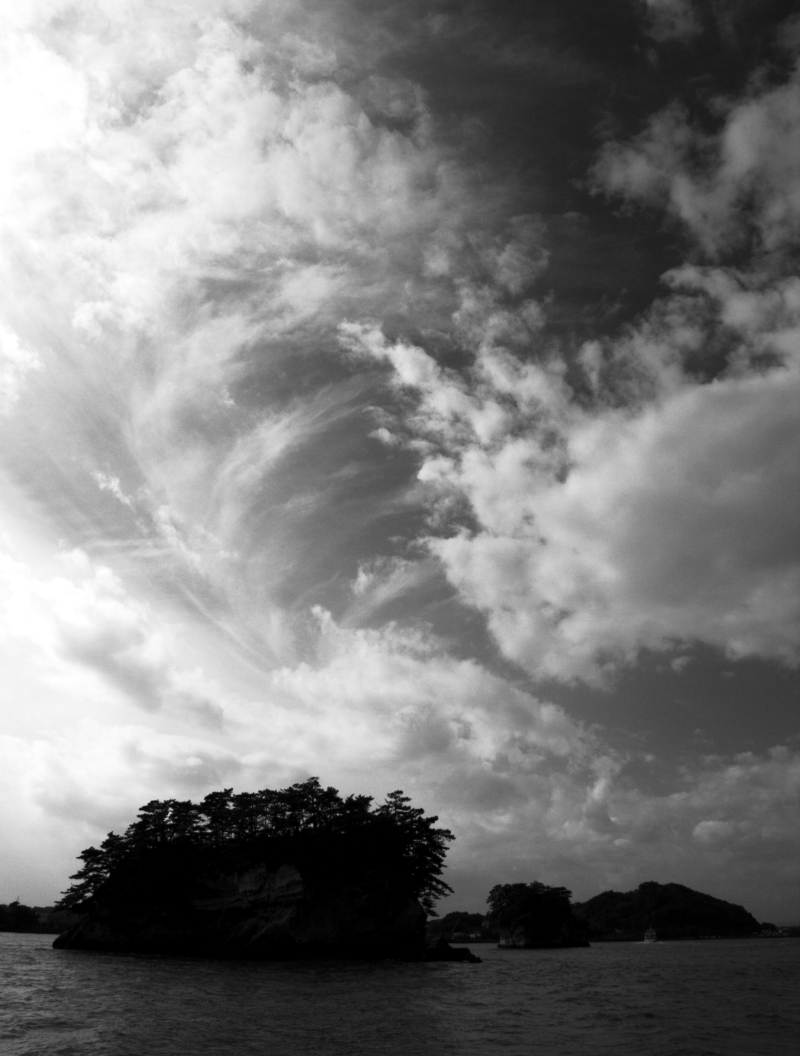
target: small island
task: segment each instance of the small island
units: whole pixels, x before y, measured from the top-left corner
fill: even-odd
[[[0,904],[0,932],[53,934],[62,931],[69,923],[69,914],[60,913],[53,907],[28,906],[16,900],[8,904]]]
[[[659,940],[675,939],[743,937],[760,935],[769,925],[762,925],[742,907],[675,883],[661,884],[648,880],[635,890],[627,892],[606,891],[584,902],[575,905],[576,914],[585,924],[592,939],[596,941],[641,941],[646,930],[653,930]]]
[[[589,946],[586,925],[574,916],[571,903],[571,892],[565,888],[549,886],[538,882],[495,885],[491,890],[487,900],[490,907],[488,918],[499,934],[499,947],[511,949],[585,947]]]
[[[454,950],[444,943],[426,949],[425,921],[436,900],[452,890],[441,878],[447,846],[454,836],[397,790],[376,807],[369,795],[344,796],[312,779],[284,789],[234,794],[230,788],[207,795],[201,803],[171,800],[149,802],[122,836],[111,832],[99,848],[90,847],[79,856],[84,863],[57,907],[75,915],[75,923],[55,939],[54,948],[199,955],[257,959],[290,959],[310,957],[476,960],[468,951]]]
[[[546,949],[589,946],[587,924],[573,913],[570,890],[533,881],[528,883],[499,884],[492,888],[487,899],[490,909],[488,914],[453,911],[443,917],[429,921],[427,928],[429,940],[440,939],[457,942],[492,942],[502,949]]]
[[[441,938],[451,942],[492,942],[505,949],[562,947],[609,941],[642,942],[649,932],[657,941],[686,939],[761,937],[780,938],[800,935],[800,927],[760,922],[742,907],[674,883],[660,884],[649,880],[630,892],[606,891],[582,903],[571,903],[570,891],[536,882],[496,885],[487,899],[491,910],[487,913],[453,911],[429,921],[427,927],[429,942]]]

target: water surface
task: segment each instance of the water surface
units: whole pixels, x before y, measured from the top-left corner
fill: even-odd
[[[595,944],[592,948],[546,951],[502,951],[486,944],[472,947],[485,959],[481,965],[323,962],[307,963],[253,963],[51,950],[52,936],[0,933],[0,1055],[5,1056],[430,1056],[452,1053],[461,1056],[620,1056],[796,1056],[800,1050],[800,939],[765,939],[645,944]]]

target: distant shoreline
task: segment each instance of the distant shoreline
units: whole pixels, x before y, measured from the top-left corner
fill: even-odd
[[[699,936],[658,939],[657,943],[725,941],[771,939],[800,938],[800,925],[780,925],[793,933],[788,934],[768,935]],[[501,947],[496,939],[469,939],[461,940],[449,939],[450,944],[454,946],[492,945],[505,949],[544,949],[549,947]],[[589,945],[626,943],[633,944],[642,944],[645,940],[633,938],[592,938]],[[557,950],[570,947],[552,947]]]
[[[0,934],[32,934],[55,935],[60,934],[60,931],[49,928],[44,929],[38,928],[18,929],[6,929],[0,928]]]

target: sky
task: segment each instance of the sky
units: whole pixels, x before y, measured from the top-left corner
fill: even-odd
[[[439,908],[481,910],[494,883],[536,880],[569,888],[577,901],[651,880],[687,884],[779,923],[800,919],[800,278],[800,20],[792,3],[764,0],[160,0],[16,0],[0,17],[0,900],[49,905],[67,886],[79,851],[127,825],[150,798],[198,799],[213,789],[282,787],[313,775],[343,791],[383,796],[399,787],[455,833],[445,878],[456,891]]]

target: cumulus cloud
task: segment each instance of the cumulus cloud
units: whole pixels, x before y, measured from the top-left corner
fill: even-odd
[[[734,373],[703,386],[684,379],[658,398],[630,408],[594,407],[588,414],[568,400],[560,370],[519,362],[498,350],[480,354],[471,384],[445,371],[421,348],[387,343],[377,331],[347,327],[344,340],[393,366],[398,384],[420,394],[413,417],[405,422],[427,444],[419,478],[439,503],[455,494],[467,503],[470,517],[458,526],[457,511],[428,543],[465,599],[486,613],[492,630],[504,653],[539,677],[598,679],[606,668],[634,659],[641,647],[669,649],[679,641],[703,640],[737,656],[758,655],[797,663],[798,510],[785,497],[794,491],[799,453],[795,422],[799,377],[793,362],[759,373]]]
[[[121,503],[129,508],[133,508],[133,503],[130,497],[123,492],[118,477],[99,471],[95,471],[91,474],[101,491],[105,491],[111,494]]]
[[[787,84],[731,105],[719,136],[703,139],[676,108],[665,112],[633,143],[607,147],[595,173],[605,188],[673,209],[712,256],[755,231],[759,248],[750,268],[690,264],[665,275],[668,293],[617,340],[588,341],[571,363],[539,340],[529,301],[499,311],[484,298],[483,311],[461,332],[474,357],[468,372],[444,369],[422,345],[388,340],[375,326],[347,323],[341,330],[344,346],[390,367],[397,396],[412,403],[387,430],[392,443],[402,436],[421,461],[418,475],[431,511],[429,546],[464,600],[482,611],[503,653],[537,677],[601,681],[618,666],[634,662],[641,648],[668,650],[687,641],[707,642],[734,657],[757,656],[798,664],[798,505],[787,498],[797,491],[798,310],[796,282],[781,261],[796,237],[791,214],[798,181],[793,160],[796,74]]]
[[[648,760],[611,748],[600,733],[570,719],[563,710],[512,688],[474,663],[452,661],[430,638],[391,628],[371,632],[342,628],[326,613],[318,611],[319,647],[313,660],[273,672],[260,709],[251,706],[229,725],[223,742],[206,732],[172,734],[139,724],[87,722],[59,735],[0,738],[1,780],[9,786],[1,818],[11,846],[24,861],[26,832],[52,833],[53,868],[39,883],[62,884],[77,849],[128,823],[139,804],[155,796],[198,797],[211,787],[280,785],[317,772],[324,757],[326,778],[348,792],[366,788],[380,795],[401,786],[457,832],[448,878],[458,883],[459,897],[481,904],[492,882],[537,877],[571,886],[583,898],[604,887],[630,887],[654,875],[729,895],[720,876],[737,875],[739,900],[768,909],[757,864],[770,861],[777,904],[796,886],[796,824],[800,779],[797,753],[785,747],[729,759],[710,757],[682,772],[667,792],[630,777],[629,766],[648,767]],[[4,814],[12,802],[15,816]]]
[[[235,708],[224,741],[201,731],[195,734],[160,732],[139,724],[84,722],[69,732],[27,740],[6,736],[2,747],[14,764],[3,770],[9,782],[17,774],[13,798],[35,831],[62,826],[58,854],[68,869],[69,842],[88,842],[127,822],[138,804],[154,796],[195,796],[222,784],[250,787],[293,780],[316,771],[323,757],[328,779],[355,791],[368,776],[375,792],[401,786],[441,815],[460,835],[451,856],[454,875],[471,871],[471,884],[486,883],[488,860],[495,878],[536,874],[565,880],[585,894],[587,869],[596,885],[635,884],[651,869],[702,885],[723,862],[740,863],[756,848],[761,856],[776,854],[795,838],[793,822],[799,791],[797,754],[780,747],[765,757],[710,758],[678,779],[676,792],[650,792],[626,776],[633,757],[610,747],[599,732],[574,721],[561,709],[514,688],[471,661],[454,661],[430,636],[390,627],[375,632],[342,628],[323,610],[315,614],[319,630],[314,658],[271,673],[260,707]],[[24,839],[13,819],[4,819],[15,842]],[[779,886],[792,882],[790,869]]]
[[[715,255],[746,244],[753,237],[759,250],[771,253],[786,251],[797,241],[800,219],[800,154],[797,131],[800,124],[800,75],[796,67],[787,82],[769,91],[754,90],[743,99],[718,104],[725,114],[721,129],[715,134],[700,129],[679,104],[673,104],[652,118],[644,132],[632,142],[607,144],[597,164],[594,175],[601,186],[636,201],[664,206],[692,232],[706,252]]]
[[[333,721],[337,725],[349,711],[360,718],[345,722],[348,732],[345,750],[363,758],[365,742],[372,738],[371,756],[419,763],[435,757],[437,766],[452,766],[463,757],[474,759],[477,764],[493,767],[498,757],[509,751],[535,759],[548,755],[566,764],[587,758],[592,739],[588,732],[553,705],[545,704],[512,687],[471,660],[454,660],[430,634],[390,625],[380,630],[350,629],[339,626],[324,609],[314,612],[320,628],[315,661],[277,670],[271,677],[273,683],[307,705],[325,711],[325,701],[337,700],[337,707],[329,719],[320,714],[318,729]],[[374,733],[357,731],[366,721]]]
[[[19,399],[26,375],[31,371],[41,369],[41,361],[36,352],[23,345],[16,334],[4,326],[0,326],[0,410],[8,412]]]
[[[21,861],[30,857],[29,834],[52,835],[53,865],[36,883],[61,886],[76,849],[127,823],[138,805],[155,796],[196,797],[218,786],[257,787],[287,783],[318,771],[324,758],[326,778],[347,790],[404,788],[459,833],[452,855],[452,879],[461,878],[460,896],[482,900],[488,880],[525,878],[531,873],[568,883],[587,896],[587,870],[594,886],[633,885],[653,872],[706,888],[719,868],[727,863],[748,874],[748,854],[778,858],[793,841],[799,784],[797,753],[778,747],[765,757],[747,753],[734,759],[709,758],[677,778],[675,792],[651,791],[627,772],[639,756],[613,748],[600,731],[575,721],[562,709],[510,685],[472,660],[454,660],[431,634],[391,625],[375,630],[343,627],[322,609],[314,612],[313,654],[305,661],[273,670],[262,682],[259,699],[229,699],[223,728],[197,718],[204,689],[220,696],[197,671],[179,667],[169,652],[169,639],[144,606],[136,604],[107,570],[93,568],[80,554],[70,559],[64,576],[31,587],[18,567],[6,627],[42,641],[47,630],[60,693],[68,688],[63,665],[86,666],[144,706],[146,716],[184,716],[179,692],[193,693],[194,733],[110,719],[107,704],[99,718],[26,737],[5,735],[0,741],[12,815],[1,817],[8,844]],[[781,893],[797,880],[785,863],[775,889]],[[150,711],[160,677],[161,708]],[[37,600],[47,607],[34,621]],[[100,649],[96,637],[115,638]],[[5,882],[25,873],[11,869]]]
[[[499,874],[509,881],[540,877],[572,887],[578,899],[589,897],[604,889],[628,890],[649,879],[677,882],[744,904],[765,917],[784,906],[786,894],[798,881],[796,817],[799,791],[797,753],[781,746],[761,755],[747,754],[734,759],[710,758],[683,773],[674,791],[660,792],[631,781],[620,758],[597,762],[595,781],[548,782],[544,787],[520,775],[517,780],[517,795],[495,813],[475,811],[470,805],[455,811],[458,831],[467,838],[452,851],[454,873],[478,905]],[[770,863],[770,890],[766,891],[762,878],[765,863]]]
[[[701,25],[693,0],[645,0],[645,8],[646,24],[649,32],[656,41],[689,39],[700,31]]]

